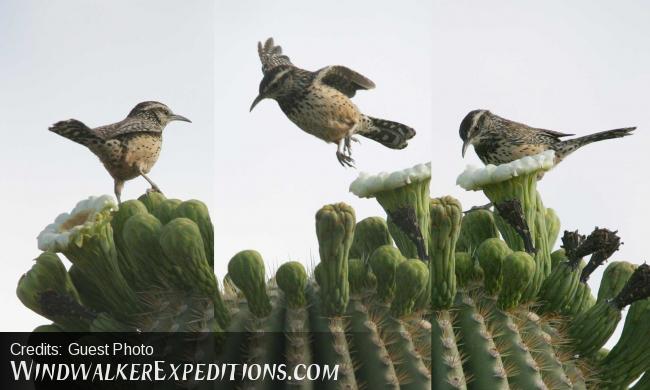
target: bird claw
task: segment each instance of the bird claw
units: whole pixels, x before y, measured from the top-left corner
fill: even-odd
[[[163,194],[159,187],[155,185],[145,191],[148,193],[156,192],[161,194],[162,196]]]
[[[336,155],[339,162],[343,167],[350,167],[354,168],[354,160],[350,155],[340,152],[337,151]]]

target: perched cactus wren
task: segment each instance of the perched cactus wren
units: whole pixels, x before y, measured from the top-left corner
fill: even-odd
[[[160,192],[159,188],[147,175],[157,160],[161,149],[162,141],[162,131],[169,122],[177,120],[192,122],[183,116],[174,114],[166,105],[153,101],[148,101],[137,104],[123,121],[95,128],[90,128],[80,121],[73,119],[58,122],[51,126],[49,130],[71,140],[87,147],[98,157],[114,180],[114,190],[119,203],[121,192],[125,181],[141,176],[147,180],[154,191]]]
[[[353,166],[354,161],[351,157],[351,141],[358,141],[353,135],[358,134],[378,142],[391,149],[403,149],[415,134],[413,129],[400,123],[374,118],[362,114],[350,99],[354,96],[357,90],[373,89],[375,85],[371,80],[344,66],[329,66],[313,72],[301,69],[293,65],[288,57],[282,54],[281,46],[275,46],[272,37],[263,44],[258,42],[258,50],[264,76],[259,87],[259,93],[250,107],[251,111],[262,99],[269,98],[277,101],[282,111],[302,130],[327,142],[338,144],[336,155],[342,166]]]
[[[486,110],[474,110],[467,114],[460,125],[460,137],[463,141],[462,153],[463,157],[469,145],[473,145],[477,154],[483,163],[496,165],[510,162],[526,156],[538,154],[548,149],[555,150],[555,164],[561,162],[565,157],[584,145],[603,140],[623,137],[631,134],[635,127],[617,129],[600,132],[585,136],[567,140],[561,140],[561,138],[574,135],[532,127],[502,118]]]

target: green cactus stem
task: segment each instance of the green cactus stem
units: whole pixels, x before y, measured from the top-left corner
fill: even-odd
[[[396,247],[389,245],[384,245],[375,250],[369,260],[372,271],[376,277],[377,281],[377,294],[379,299],[385,303],[389,303],[394,299],[396,283],[395,277],[398,266],[403,262],[407,260]]]
[[[528,285],[534,278],[536,264],[533,258],[527,252],[513,252],[504,258],[502,267],[503,279],[508,282],[503,284],[502,289],[498,299],[498,307],[503,310],[507,310],[513,308],[522,302],[523,295]]]
[[[276,281],[279,287],[283,292],[287,301],[288,308],[297,309],[304,307],[306,303],[305,293],[305,289],[307,282],[307,274],[302,264],[298,262],[293,261],[282,264],[276,272]]]
[[[489,165],[484,168],[469,167],[457,178],[457,184],[467,190],[482,190],[494,205],[515,199],[519,201],[521,205],[524,219],[526,221],[532,245],[525,245],[518,230],[505,221],[498,212],[495,216],[495,221],[504,239],[513,250],[518,251],[536,249],[534,256],[535,264],[533,277],[522,297],[523,301],[530,301],[535,298],[544,280],[551,270],[550,249],[548,231],[546,224],[546,211],[536,187],[537,180],[544,172],[552,168],[554,163],[554,152],[550,150],[537,155],[525,157],[515,161],[497,166]]]
[[[256,317],[265,317],[269,315],[272,309],[270,300],[266,291],[264,262],[261,256],[257,251],[251,250],[246,250],[238,253],[233,257],[228,264],[228,273],[235,284],[244,294],[247,300],[249,309]]]
[[[554,246],[559,236],[561,226],[561,222],[556,212],[551,208],[546,208],[545,223],[547,230],[548,239],[547,240],[548,246],[551,251]]]
[[[453,327],[453,317],[449,310],[443,310],[435,312],[433,321],[431,323],[431,367],[432,389],[449,390],[457,390],[466,389],[467,379],[463,371],[462,360]]]
[[[570,323],[569,334],[573,338],[575,351],[582,356],[589,356],[597,352],[605,343],[613,333],[621,317],[621,310],[636,301],[647,298],[650,294],[650,266],[644,264],[637,268],[617,296],[612,299],[599,302],[589,309],[579,315]]]
[[[419,258],[425,262],[428,258],[428,242],[425,238],[429,231],[429,185],[431,176],[430,163],[417,165],[411,168],[389,174],[385,172],[375,175],[363,173],[350,185],[350,191],[362,198],[376,198],[388,215],[388,228],[396,243],[403,255],[409,258]]]
[[[486,323],[485,318],[477,306],[477,301],[467,293],[461,292],[456,298],[457,314],[453,325],[458,330],[462,337],[458,344],[461,354],[464,358],[463,368],[465,372],[472,375],[469,388],[484,389],[506,390],[510,389],[508,383],[507,374],[503,364],[502,357],[494,342],[492,333]]]
[[[431,304],[434,310],[448,309],[452,306],[456,292],[455,261],[455,254],[456,242],[461,229],[462,208],[460,202],[454,198],[448,196],[430,200],[430,223],[429,246],[430,254],[429,269],[431,296]]]
[[[497,238],[490,238],[481,243],[477,249],[475,255],[484,273],[485,287],[486,293],[491,296],[496,296],[501,290],[503,283],[503,277],[504,273],[503,266],[505,258],[513,252],[505,242]]]
[[[645,372],[642,378],[632,389],[648,389],[641,384],[648,383],[648,373],[650,369],[650,360],[647,353],[650,349],[650,339],[648,335],[648,323],[650,323],[650,299],[646,298],[633,303],[628,311],[620,338],[616,344],[606,356],[597,363],[597,369],[605,390],[625,389],[636,379]]]
[[[319,285],[322,291],[323,307],[328,315],[341,315],[345,313],[349,298],[348,265],[348,256],[354,233],[355,221],[355,213],[351,207],[343,203],[323,206],[316,214],[316,232],[319,244],[319,249],[321,264]]]
[[[617,296],[621,291],[629,279],[636,269],[636,265],[623,261],[617,261],[609,263],[603,274],[597,296],[597,302],[611,299]]]
[[[349,253],[349,257],[365,260],[371,256],[375,249],[384,245],[392,245],[393,241],[388,229],[386,220],[380,217],[369,217],[359,221],[356,225],[353,241]]]
[[[490,210],[482,209],[476,209],[466,212],[462,219],[461,228],[456,247],[456,252],[466,252],[472,255],[481,243],[490,238],[499,238],[499,233],[494,220],[494,215]]]
[[[409,315],[413,312],[416,307],[416,302],[418,298],[426,289],[429,278],[429,273],[427,265],[415,259],[410,259],[399,264],[395,272],[396,290],[395,298],[392,302],[391,307],[391,314],[398,318]]]

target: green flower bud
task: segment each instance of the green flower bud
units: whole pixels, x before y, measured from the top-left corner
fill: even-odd
[[[480,265],[484,272],[485,289],[488,294],[493,296],[498,294],[502,287],[503,281],[503,264],[505,259],[512,251],[505,242],[497,238],[491,238],[483,242],[476,250],[475,255],[478,260]]]
[[[153,191],[149,191],[139,197],[138,200],[144,204],[149,211],[152,215],[154,212],[161,203],[166,200],[166,197],[162,194],[158,192]]]
[[[157,203],[154,207],[154,209],[151,213],[159,219],[161,223],[166,224],[173,219],[179,217],[187,217],[190,219],[194,220],[188,216],[176,213],[176,208],[181,204],[181,200],[177,199],[166,199],[161,202]]]
[[[465,252],[455,252],[455,272],[458,285],[461,288],[465,288],[469,287],[475,283],[482,281],[484,277],[483,270],[469,253]]]
[[[547,243],[548,243],[549,250],[552,250],[559,236],[561,226],[561,222],[558,216],[554,210],[550,208],[546,208],[545,219],[545,223],[547,231],[548,239]]]
[[[392,245],[393,241],[390,235],[386,221],[380,217],[370,217],[361,221],[356,224],[353,242],[349,254],[350,258],[366,259],[373,253],[375,249],[383,245]]]
[[[503,277],[504,281],[502,289],[497,302],[499,307],[503,310],[507,310],[516,307],[521,301],[522,295],[528,285],[532,280],[535,270],[535,262],[531,255],[525,252],[514,252],[505,257],[502,268]]]
[[[623,288],[636,269],[636,265],[623,261],[616,261],[610,263],[604,271],[598,291],[597,302],[610,299],[616,297]]]
[[[395,298],[392,302],[391,307],[391,314],[397,318],[409,315],[414,311],[417,299],[426,289],[429,278],[429,271],[427,265],[423,262],[416,259],[410,259],[399,264],[396,271],[396,291]]]
[[[395,292],[395,278],[397,267],[406,259],[397,248],[390,245],[385,245],[376,249],[372,254],[369,260],[371,268],[377,280],[377,294],[380,300],[384,302],[389,302],[393,300]]]
[[[498,230],[495,224],[493,213],[490,210],[480,209],[470,211],[462,217],[461,228],[456,247],[456,252],[466,252],[473,255],[475,251],[482,242],[490,238],[499,238]]]
[[[350,259],[348,265],[348,279],[350,287],[350,291],[353,293],[359,293],[366,289],[374,287],[376,283],[376,277],[371,273],[367,263],[359,259]]]
[[[279,288],[283,291],[286,297],[288,306],[291,308],[299,308],[304,307],[306,302],[305,293],[305,289],[307,282],[307,274],[302,264],[298,262],[292,261],[281,265],[276,272],[275,278]]]
[[[228,273],[235,284],[245,294],[248,304],[249,309],[256,317],[265,317],[269,315],[272,309],[269,298],[266,291],[264,262],[261,256],[257,251],[251,250],[246,250],[238,253],[231,259],[228,265]]]

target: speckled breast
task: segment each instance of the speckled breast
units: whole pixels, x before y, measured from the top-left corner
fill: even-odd
[[[306,132],[315,136],[327,142],[336,142],[345,137],[354,126],[361,121],[361,114],[356,106],[351,102],[349,98],[333,88],[320,88],[312,87],[301,99],[294,101],[292,107],[286,107],[281,102],[281,107],[290,119],[299,127]]]
[[[135,133],[121,136],[107,142],[104,156],[99,156],[106,168],[114,178],[128,180],[139,176],[141,171],[145,173],[149,172],[156,162],[160,153],[162,142],[162,135],[159,133]]]

